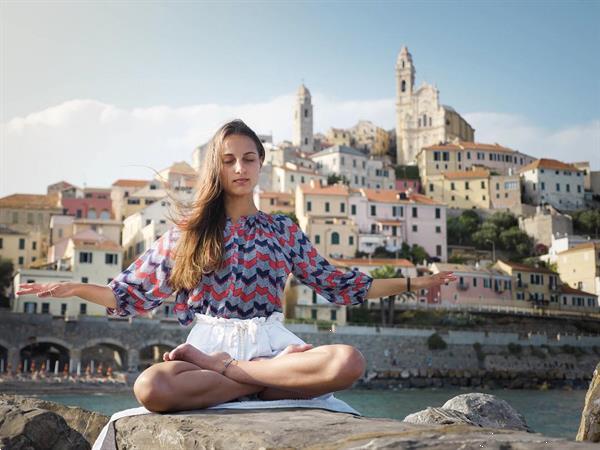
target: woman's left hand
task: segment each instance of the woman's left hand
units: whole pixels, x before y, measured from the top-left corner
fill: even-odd
[[[448,285],[449,283],[457,281],[457,277],[450,271],[444,271],[433,275],[415,278],[411,278],[411,285],[416,289],[427,289],[438,286],[442,284]]]

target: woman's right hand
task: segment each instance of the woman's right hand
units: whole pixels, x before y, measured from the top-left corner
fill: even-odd
[[[45,283],[47,284],[31,283],[19,284],[19,291],[16,292],[16,295],[36,295],[39,297],[51,297],[62,298],[76,296],[75,289],[78,283],[66,282],[62,282],[58,283]]]

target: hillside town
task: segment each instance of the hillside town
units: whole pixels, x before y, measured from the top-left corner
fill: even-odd
[[[474,127],[452,107],[440,103],[440,90],[429,84],[416,85],[416,67],[410,52],[403,46],[395,63],[396,89],[396,128],[387,131],[365,118],[348,129],[318,123],[327,133],[316,133],[311,92],[303,83],[299,88],[292,113],[293,140],[275,143],[272,135],[259,135],[267,153],[254,194],[256,207],[267,213],[285,213],[296,221],[320,253],[341,270],[357,269],[376,277],[414,277],[450,270],[458,276],[458,283],[386,299],[369,299],[368,305],[346,306],[333,304],[290,276],[282,302],[287,320],[303,322],[395,324],[395,311],[420,308],[464,310],[478,309],[501,310],[507,313],[541,312],[559,317],[583,316],[600,319],[600,208],[600,171],[592,170],[588,161],[554,160],[539,155],[543,149],[513,149],[496,142],[478,143]],[[175,161],[152,179],[119,179],[104,187],[79,187],[64,179],[48,186],[46,193],[15,193],[0,199],[0,259],[3,272],[10,272],[3,294],[4,307],[14,312],[75,318],[106,315],[106,308],[75,298],[55,300],[13,295],[20,283],[76,282],[106,284],[150,247],[172,224],[174,200],[192,200],[207,144],[194,148],[189,161]],[[173,301],[167,301],[151,315],[160,320],[174,320]]]

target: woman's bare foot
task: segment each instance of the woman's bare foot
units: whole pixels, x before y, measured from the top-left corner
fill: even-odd
[[[165,362],[172,361],[185,361],[196,365],[200,368],[220,372],[224,363],[230,356],[228,353],[223,352],[219,352],[208,354],[201,351],[189,343],[183,343],[172,350],[163,354],[163,359]]]

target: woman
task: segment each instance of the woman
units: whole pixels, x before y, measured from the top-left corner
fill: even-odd
[[[266,400],[315,397],[350,387],[365,371],[365,360],[358,350],[348,345],[325,345],[312,348],[284,327],[281,300],[289,272],[330,301],[339,304],[359,304],[367,299],[393,295],[407,290],[409,281],[403,278],[375,279],[357,270],[342,272],[317,253],[304,233],[293,221],[283,214],[267,214],[257,209],[253,201],[253,193],[265,155],[263,146],[256,134],[239,119],[222,126],[211,140],[200,175],[195,202],[173,228],[160,237],[148,250],[106,286],[74,283],[23,284],[17,295],[36,294],[40,297],[63,297],[76,296],[107,307],[108,314],[122,316],[144,313],[158,306],[172,294],[176,292],[175,314],[182,325],[196,321],[185,343],[164,354],[164,361],[153,365],[141,373],[133,386],[137,400],[150,411],[160,412],[204,408],[250,395]],[[414,289],[426,288],[456,280],[450,272],[443,272],[432,276],[412,279]]]

